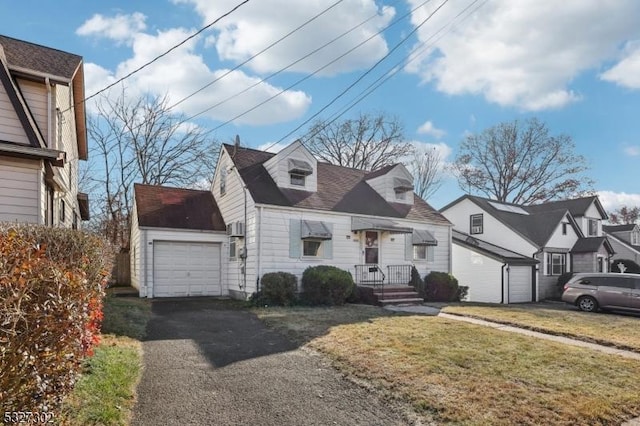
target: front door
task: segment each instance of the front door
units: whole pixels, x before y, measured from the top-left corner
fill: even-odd
[[[380,259],[379,258],[379,231],[365,231],[364,248],[364,262],[367,264],[378,264]]]

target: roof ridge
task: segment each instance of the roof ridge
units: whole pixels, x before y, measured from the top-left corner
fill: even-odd
[[[78,57],[81,62],[82,60],[82,55],[81,55],[64,50],[48,46],[42,44],[29,41],[20,39],[13,37],[0,34],[0,38],[4,38],[12,40],[19,43],[23,43],[42,48]],[[1,45],[1,40],[0,43]]]
[[[138,186],[141,187],[158,188],[162,189],[175,190],[185,191],[196,192],[208,193],[213,195],[210,190],[205,190],[189,188],[185,188],[154,184],[134,183],[134,187]]]

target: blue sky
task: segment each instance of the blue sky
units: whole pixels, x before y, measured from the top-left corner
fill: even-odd
[[[177,112],[194,115],[227,98],[233,99],[193,119],[198,125],[215,130],[215,137],[228,142],[238,133],[244,145],[259,147],[292,142],[307,126],[285,138],[381,59],[390,54],[347,94],[328,107],[319,117],[330,117],[359,96],[372,81],[403,64],[390,79],[343,116],[348,118],[363,112],[384,112],[397,116],[404,125],[407,140],[438,147],[447,162],[454,158],[458,145],[468,132],[477,132],[502,121],[537,117],[546,122],[553,133],[569,134],[592,168],[590,173],[607,209],[624,204],[640,206],[640,1],[568,0],[561,2],[553,0],[430,0],[340,0],[251,0],[204,33],[126,81],[127,93],[134,96],[150,91],[178,101],[258,53],[257,57],[175,108]],[[83,55],[88,96],[169,48],[242,2],[238,0],[177,0],[88,2],[79,0],[1,2],[0,7],[1,34]],[[437,208],[462,194],[454,178],[448,175],[442,188],[428,201]],[[235,93],[286,67],[351,28],[355,30],[313,55],[239,96]],[[308,78],[250,113],[226,125],[221,124],[304,78]],[[263,48],[336,3],[331,9],[263,54]],[[362,46],[312,76],[315,71],[362,42]]]

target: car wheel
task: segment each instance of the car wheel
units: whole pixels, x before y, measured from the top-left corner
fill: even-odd
[[[577,304],[578,308],[583,311],[588,312],[593,312],[597,310],[598,308],[598,304],[596,300],[592,297],[588,296],[583,296],[578,299]]]

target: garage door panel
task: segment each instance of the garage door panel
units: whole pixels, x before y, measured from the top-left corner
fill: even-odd
[[[511,266],[509,272],[509,303],[524,303],[532,301],[532,271],[531,267],[521,266]]]
[[[212,295],[222,295],[220,258],[221,244],[217,243],[204,243],[157,241],[154,244],[154,297],[170,297]]]

